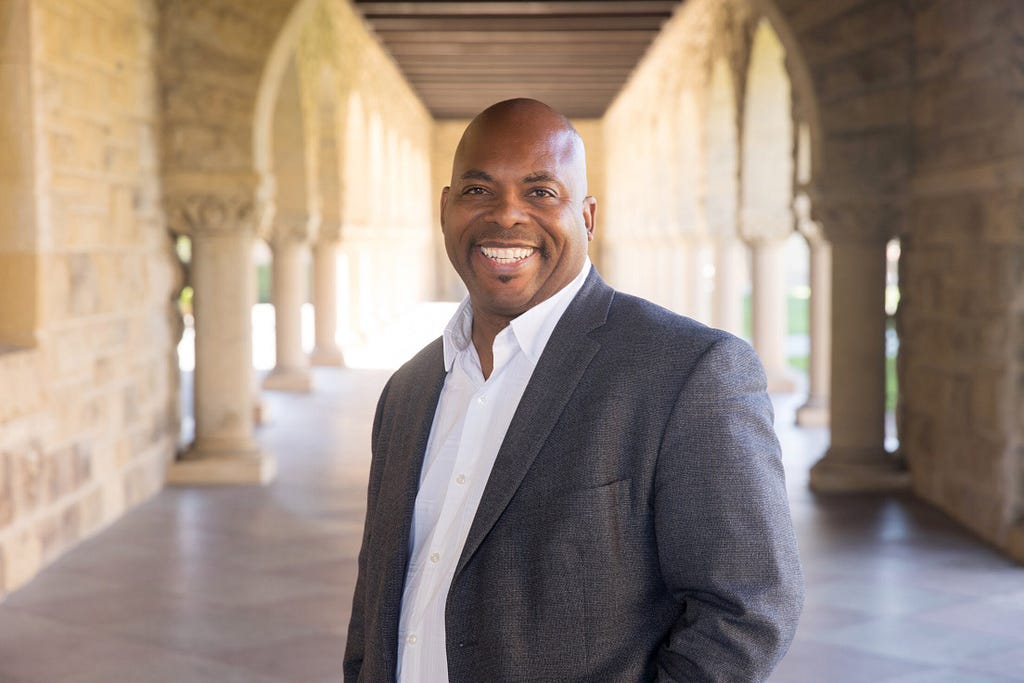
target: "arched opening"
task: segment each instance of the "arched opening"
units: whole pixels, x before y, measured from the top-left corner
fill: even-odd
[[[767,20],[762,20],[755,30],[746,80],[743,115],[741,177],[741,235],[751,249],[751,328],[753,344],[765,365],[770,391],[791,392],[795,387],[785,358],[788,321],[786,282],[786,241],[794,231],[794,219],[792,211],[794,172],[794,140],[790,82],[786,68],[784,48]]]
[[[893,238],[886,244],[885,299],[885,409],[886,413],[885,446],[889,452],[896,452],[899,448],[899,433],[896,412],[899,401],[899,385],[897,369],[900,345],[897,315],[900,303],[899,270],[901,251],[901,242],[899,238]]]

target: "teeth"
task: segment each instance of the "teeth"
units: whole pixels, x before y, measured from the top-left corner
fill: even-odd
[[[533,254],[535,250],[531,248],[505,248],[481,247],[481,252],[489,258],[503,264],[512,263],[526,258]]]

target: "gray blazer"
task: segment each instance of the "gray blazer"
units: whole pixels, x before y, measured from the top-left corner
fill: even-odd
[[[792,640],[802,603],[802,579],[763,369],[747,343],[637,298],[614,291],[593,270],[551,335],[507,432],[457,566],[446,604],[447,659],[451,682],[517,682],[758,681],[766,678]],[[395,679],[399,614],[410,547],[410,528],[421,465],[445,374],[441,340],[434,341],[394,374],[381,394],[374,423],[367,514],[344,663],[345,681],[387,682]]]

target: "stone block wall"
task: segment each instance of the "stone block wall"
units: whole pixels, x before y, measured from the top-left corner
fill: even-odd
[[[911,468],[915,491],[990,541],[1024,561],[1024,345],[1024,116],[1024,66],[1019,59],[1024,23],[1024,6],[1011,0],[976,3],[963,0],[945,0],[919,4],[914,37],[917,76],[913,104],[914,187],[901,262],[901,442]]]
[[[30,44],[31,119],[12,123],[22,126],[36,161],[34,221],[19,228],[34,236],[31,253],[39,268],[35,346],[0,354],[0,557],[0,596],[19,586],[68,547],[85,538],[161,488],[167,461],[173,456],[177,434],[177,380],[171,295],[177,274],[159,203],[160,195],[156,152],[156,91],[154,63],[155,7],[151,0],[36,0],[24,3],[19,26],[0,26],[0,34],[23,36]]]

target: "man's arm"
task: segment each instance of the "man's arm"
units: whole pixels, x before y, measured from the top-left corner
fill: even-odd
[[[379,491],[383,463],[379,462],[378,440],[386,398],[390,385],[390,380],[383,390],[378,402],[374,419],[371,441],[371,466],[368,484],[366,516],[361,547],[358,559],[358,574],[353,599],[346,646],[343,662],[344,683],[355,683],[359,678],[364,656],[365,631],[364,626],[366,604],[365,599],[366,563],[369,544],[373,541],[370,537],[371,519],[375,509],[377,495]]]
[[[763,681],[786,652],[795,631],[803,600],[803,584],[794,532],[788,509],[780,449],[774,430],[764,372],[753,350],[743,341],[730,336],[715,343],[701,358],[679,396],[659,451],[654,496],[656,535],[662,574],[674,597],[684,609],[658,654],[659,681]]]

